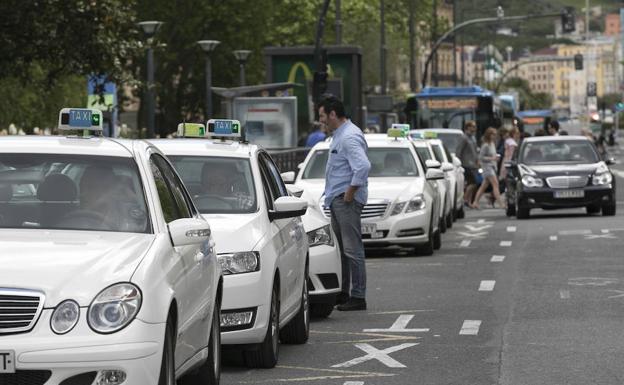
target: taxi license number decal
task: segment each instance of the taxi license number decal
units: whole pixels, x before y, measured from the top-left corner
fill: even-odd
[[[15,356],[14,351],[0,350],[0,373],[15,373]]]
[[[554,197],[557,198],[580,198],[584,197],[584,190],[563,190],[559,191],[555,191],[554,193]]]

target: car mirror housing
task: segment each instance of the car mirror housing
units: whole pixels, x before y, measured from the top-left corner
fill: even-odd
[[[455,167],[462,167],[462,163],[460,159],[454,154],[452,156],[452,162]]]
[[[296,177],[296,173],[293,171],[289,171],[287,172],[281,173],[282,180],[287,184],[291,184],[294,183]]]
[[[269,216],[270,220],[290,218],[301,216],[305,214],[308,206],[307,200],[298,197],[288,196],[283,196],[276,199],[273,204],[273,210],[269,210]]]
[[[426,179],[429,180],[435,180],[444,179],[444,173],[441,169],[431,168],[427,170],[426,175]]]
[[[200,244],[206,241],[210,238],[211,232],[209,224],[204,220],[196,218],[183,218],[172,221],[168,225],[170,236],[174,247],[190,245]]]
[[[302,195],[304,191],[304,189],[300,187],[293,184],[290,184],[285,187],[292,196],[300,198]]]
[[[425,161],[425,166],[426,164],[427,169],[432,169],[430,168],[436,169],[441,168],[441,164],[439,161],[431,159],[429,159]]]
[[[444,162],[442,165],[442,170],[445,172],[453,171],[454,169],[454,165],[449,162]]]

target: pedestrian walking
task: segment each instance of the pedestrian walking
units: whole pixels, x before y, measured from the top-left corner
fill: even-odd
[[[514,127],[504,136],[504,151],[501,164],[500,171],[500,180],[504,182],[506,178],[507,173],[507,169],[504,164],[512,159],[519,142],[520,138],[520,133],[518,129]]]
[[[488,128],[483,136],[483,142],[479,154],[479,158],[483,171],[483,182],[479,188],[473,201],[470,207],[477,209],[479,208],[479,200],[489,186],[492,185],[492,191],[497,202],[499,202],[500,207],[504,206],[501,198],[498,181],[497,170],[497,165],[498,156],[496,152],[495,143],[497,134],[497,130],[493,127]]]
[[[325,207],[330,207],[332,227],[336,235],[341,255],[342,277],[342,291],[337,298],[338,310],[344,311],[359,310],[366,310],[366,278],[365,255],[361,234],[361,214],[368,197],[368,176],[371,165],[367,155],[367,145],[361,129],[347,119],[342,101],[335,97],[330,96],[323,99],[319,105],[319,119],[333,137],[330,145],[325,177]]]
[[[478,186],[477,180],[479,163],[478,162],[478,156],[475,135],[477,127],[475,121],[467,121],[464,127],[464,134],[456,149],[456,155],[461,161],[465,176],[465,190],[464,197],[466,206],[470,206],[476,190]]]

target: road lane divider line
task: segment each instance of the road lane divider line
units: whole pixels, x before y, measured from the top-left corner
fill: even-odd
[[[471,240],[462,240],[460,244],[460,247],[469,247],[471,243]]]
[[[508,226],[507,228],[507,232],[516,232],[517,229],[516,226]]]
[[[480,283],[479,289],[477,290],[482,291],[493,291],[496,281],[494,280],[482,280]]]
[[[414,333],[429,332],[430,328],[418,328],[408,329],[406,328],[409,322],[414,318],[414,314],[401,314],[397,319],[390,327],[386,329],[380,328],[368,329],[364,329],[363,332],[368,333],[382,333],[386,332],[393,333]]]
[[[367,314],[374,315],[378,315],[397,314],[401,314],[417,312],[432,312],[435,310],[431,309],[423,309],[419,310],[405,310],[391,311],[377,312],[369,313]]]
[[[405,334],[400,335],[373,333],[348,332],[340,331],[321,331],[311,330],[310,333],[315,334],[330,334],[343,336],[347,335],[351,336],[374,337],[377,338],[371,338],[355,340],[333,341],[324,342],[324,344],[349,344],[367,342],[378,342],[401,341],[419,340],[423,337],[405,335]]]
[[[481,320],[465,320],[459,333],[461,335],[478,335],[479,329],[482,322]]]
[[[511,247],[512,245],[512,241],[501,241],[500,244],[501,247]]]
[[[558,239],[559,238],[555,235],[551,235],[553,236],[550,236],[550,241],[557,241]]]
[[[503,262],[505,258],[505,256],[499,255],[493,255],[490,261],[493,262]]]
[[[560,298],[563,299],[570,299],[570,291],[568,290],[560,290]]]
[[[362,381],[347,381],[342,385],[364,385],[364,382]]]

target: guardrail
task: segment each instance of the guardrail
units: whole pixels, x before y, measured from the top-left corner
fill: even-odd
[[[281,172],[293,171],[298,172],[298,165],[304,161],[310,149],[311,148],[298,147],[294,148],[283,148],[267,149],[268,154],[269,153]]]

